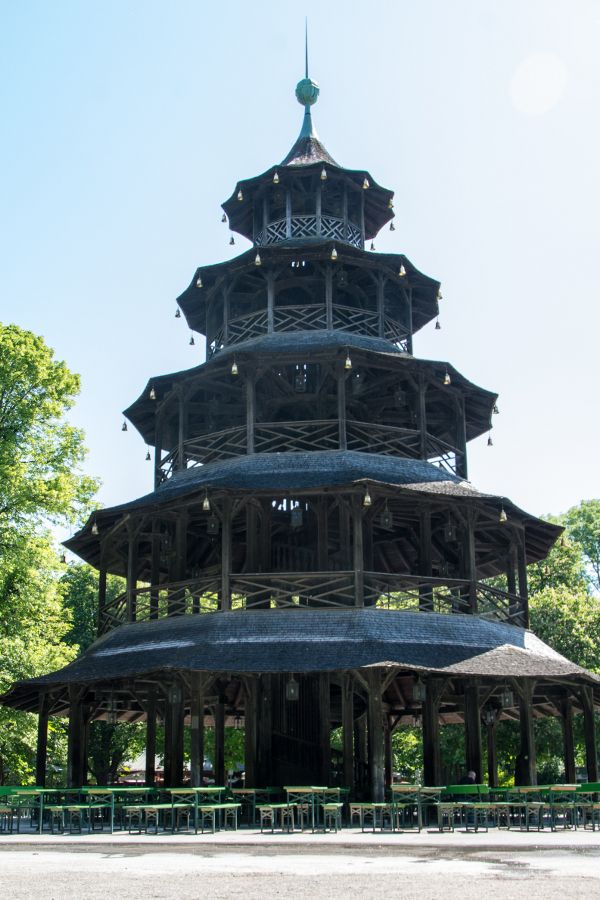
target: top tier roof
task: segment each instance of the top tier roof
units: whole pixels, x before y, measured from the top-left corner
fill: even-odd
[[[304,108],[303,123],[298,137],[289,152],[280,164],[272,166],[260,175],[238,182],[231,196],[221,205],[228,217],[231,229],[252,240],[254,236],[254,202],[275,179],[280,177],[279,173],[283,168],[298,176],[309,176],[317,173],[324,177],[337,176],[344,179],[357,190],[364,190],[364,239],[371,240],[384,225],[393,218],[393,192],[377,184],[367,170],[351,170],[340,166],[327,150],[316,132],[310,109],[319,96],[319,85],[307,76],[296,86],[296,98]]]

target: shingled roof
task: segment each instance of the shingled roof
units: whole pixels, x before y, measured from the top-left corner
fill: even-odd
[[[81,657],[63,669],[42,677],[17,683],[0,701],[19,709],[38,688],[126,678],[167,670],[242,673],[337,671],[375,666],[397,666],[408,670],[472,676],[551,678],[578,678],[600,686],[600,678],[563,657],[525,629],[466,615],[366,609],[322,611],[308,610],[242,611],[195,615],[124,625],[95,642]]]

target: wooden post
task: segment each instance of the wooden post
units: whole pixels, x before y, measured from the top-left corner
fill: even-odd
[[[232,561],[232,503],[230,497],[224,497],[222,504],[221,543],[221,610],[229,610],[231,607],[231,599],[230,576]]]
[[[67,787],[79,787],[83,785],[84,777],[84,762],[83,757],[85,750],[85,725],[81,697],[81,690],[77,686],[69,685],[69,711],[68,734],[67,765]]]
[[[150,594],[150,619],[157,619],[159,610],[159,592],[160,572],[161,544],[160,525],[156,518],[152,522],[151,567],[150,579],[152,588]]]
[[[165,787],[177,787],[182,785],[183,779],[183,718],[184,714],[183,701],[183,693],[181,684],[177,678],[168,688],[167,693],[165,723],[164,781]]]
[[[573,725],[573,707],[571,698],[567,695],[560,703],[563,738],[564,781],[568,784],[572,784],[576,782],[576,774]]]
[[[214,772],[215,781],[218,786],[224,786],[226,783],[225,760],[224,753],[225,728],[225,699],[224,695],[220,693],[214,708],[214,745],[215,749]]]
[[[469,581],[468,596],[470,614],[477,614],[477,572],[475,542],[475,531],[476,513],[470,508],[467,515],[467,522],[465,546],[465,551],[466,575]]]
[[[368,793],[368,769],[367,762],[368,758],[367,735],[367,716],[365,712],[355,720],[354,725],[355,768],[355,786],[362,798]]]
[[[352,498],[353,550],[353,564],[355,588],[355,606],[360,607],[364,606],[364,565],[363,542],[363,527],[362,502],[360,497],[355,496]]]
[[[97,632],[99,636],[103,628],[106,603],[107,579],[107,569],[103,559],[104,555],[104,544],[101,553],[101,564],[98,576],[98,609]]]
[[[160,413],[157,413],[155,423],[155,438],[154,461],[154,489],[156,489],[160,484],[162,480],[162,444],[163,430],[161,417]]]
[[[439,713],[440,703],[446,683],[445,679],[437,678],[428,678],[426,684],[426,698],[422,706],[423,753],[424,769],[424,783],[428,786],[439,786],[442,782],[439,719]]]
[[[386,790],[389,790],[393,780],[393,763],[392,740],[392,733],[390,717],[386,715],[384,719],[384,763],[385,777],[384,781]]]
[[[48,731],[49,699],[47,693],[41,692],[39,697],[38,716],[37,738],[36,759],[36,786],[42,787],[46,787],[46,774]]]
[[[525,550],[525,537],[523,533],[517,549],[518,563],[519,591],[522,607],[522,624],[524,628],[529,628],[529,610],[528,597],[527,574],[527,566]]]
[[[384,787],[385,774],[382,695],[381,686],[381,675],[378,669],[370,668],[365,671],[369,689],[367,710],[368,730],[368,756],[371,799],[375,802],[383,802],[385,794]]]
[[[292,206],[291,191],[288,189],[286,192],[286,238],[289,239],[292,237]]]
[[[354,786],[354,764],[353,741],[354,709],[354,699],[352,679],[349,674],[342,675],[342,718],[343,740],[343,783],[345,787],[352,789]]]
[[[331,263],[328,263],[325,270],[325,291],[326,313],[326,326],[328,330],[333,330],[333,272]]]
[[[339,444],[339,450],[347,450],[346,415],[346,392],[345,371],[340,363],[337,374],[337,400],[338,422]]]
[[[155,762],[156,758],[156,732],[157,716],[156,689],[152,688],[149,692],[146,707],[146,737],[145,760],[145,785],[151,787],[155,786],[156,776]]]
[[[136,619],[136,610],[137,568],[138,564],[137,553],[138,549],[137,534],[132,525],[129,530],[128,541],[127,580],[127,622],[134,622]]]
[[[420,519],[419,540],[419,573],[424,579],[431,578],[432,574],[432,542],[431,509],[429,505],[424,505],[419,510]],[[422,610],[433,610],[433,592],[432,585],[425,582],[419,585],[419,608]]]
[[[191,785],[195,787],[203,786],[204,754],[204,677],[199,673],[193,671],[190,675],[191,688],[190,725],[190,775]]]
[[[460,397],[457,403],[457,444],[456,475],[468,481],[467,443],[466,420],[466,410],[464,397]]]
[[[428,455],[427,444],[428,429],[426,406],[426,397],[427,385],[422,374],[419,372],[418,381],[418,394],[417,417],[417,424],[419,432],[420,446],[420,458],[426,460]]]
[[[407,338],[407,352],[412,355],[413,351],[413,343],[412,339],[413,331],[413,307],[412,288],[409,288],[407,292],[408,320],[407,331],[408,331]]]
[[[377,281],[377,303],[378,325],[378,335],[381,339],[385,336],[384,317],[384,278],[382,273],[379,273]]]
[[[229,296],[231,287],[228,283],[223,290],[223,345],[226,346],[229,344]]]
[[[322,186],[320,182],[317,186],[316,195],[316,233],[319,238],[321,236],[322,224]]]
[[[321,497],[316,502],[317,530],[317,543],[318,567],[321,572],[327,571],[329,565],[328,546],[328,501],[327,497]]]
[[[493,788],[498,787],[498,777],[497,754],[496,740],[497,714],[492,719],[486,722],[487,763],[488,765],[488,781],[489,787]]]
[[[320,769],[321,784],[328,787],[331,777],[331,720],[330,697],[330,677],[328,672],[321,672],[319,675],[318,687],[319,693],[319,740],[321,764]]]
[[[586,755],[587,781],[595,783],[599,781],[598,753],[595,723],[593,690],[591,686],[584,686],[581,690],[580,697],[583,709],[584,725],[584,735]]]
[[[271,271],[267,273],[267,330],[269,334],[273,333],[274,327],[274,317],[275,295],[275,274]]]
[[[244,681],[245,687],[244,721],[245,739],[245,787],[258,787],[256,764],[257,752],[257,708],[258,684],[255,676],[247,676]]]
[[[532,703],[533,699],[534,682],[527,680],[519,682],[514,682],[517,687],[519,698],[520,728],[520,750],[517,762],[517,769],[515,783],[526,785],[537,785],[536,755]]]
[[[246,378],[246,441],[247,445],[246,450],[247,454],[254,454],[255,445],[255,377],[250,373]]]
[[[475,771],[477,783],[481,783],[483,777],[482,764],[481,725],[479,698],[479,690],[477,680],[466,684],[464,690],[464,713],[465,735],[465,763],[467,771]]]
[[[271,675],[260,675],[258,690],[257,727],[257,761],[256,772],[258,785],[263,786],[270,782],[272,769],[272,690]]]
[[[182,470],[186,468],[184,450],[186,418],[186,412],[185,393],[180,385],[178,395],[178,444],[177,469]]]

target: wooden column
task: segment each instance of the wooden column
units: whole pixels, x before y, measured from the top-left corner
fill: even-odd
[[[527,680],[519,682],[514,682],[519,695],[520,733],[520,749],[517,764],[517,769],[515,782],[524,785],[537,785],[536,754],[532,705],[533,699],[534,682]]]
[[[46,787],[46,774],[48,731],[49,699],[47,694],[42,692],[39,699],[38,714],[37,737],[36,760],[36,786]]]
[[[317,530],[317,543],[318,567],[321,572],[327,571],[329,565],[328,548],[328,502],[327,497],[321,497],[316,502]]]
[[[136,618],[136,599],[138,556],[138,550],[137,531],[133,526],[129,529],[128,542],[127,581],[127,622],[134,622]]]
[[[527,567],[525,549],[525,539],[523,534],[517,548],[518,564],[519,592],[521,600],[523,621],[522,622],[523,627],[529,628],[529,608],[528,597],[527,574]]]
[[[247,454],[254,454],[255,428],[255,379],[252,374],[248,374],[246,378],[246,440],[247,446],[246,450]]]
[[[427,691],[426,698],[422,707],[424,782],[426,786],[439,786],[442,782],[439,722],[439,711],[441,699],[445,685],[445,680],[437,678],[429,678],[426,683]]]
[[[183,718],[184,714],[182,685],[176,679],[168,689],[165,710],[165,719],[164,778],[166,787],[174,787],[181,786],[183,779]]]
[[[497,714],[494,714],[494,717],[487,721],[485,726],[486,730],[487,757],[488,771],[488,781],[489,787],[498,787],[498,773],[497,758],[496,735],[497,722],[498,722]]]
[[[333,330],[333,275],[332,264],[328,262],[325,272],[325,291],[326,313],[326,326],[328,330]]]
[[[433,597],[431,584],[426,584],[426,579],[432,577],[432,541],[431,510],[430,506],[426,505],[419,508],[420,521],[419,534],[419,574],[425,579],[425,583],[420,584],[419,591],[419,608],[422,610],[433,610]]]
[[[364,606],[364,562],[363,539],[363,511],[361,498],[354,496],[352,500],[353,561],[353,567],[355,587],[355,605],[359,607]]]
[[[154,487],[155,489],[160,485],[162,478],[162,471],[161,467],[162,459],[162,444],[163,428],[160,413],[156,413],[155,432],[154,464]]]
[[[85,764],[84,760],[85,746],[85,722],[81,699],[81,688],[70,685],[69,690],[69,711],[68,734],[67,763],[67,787],[79,787],[83,785]]]
[[[349,674],[342,675],[342,718],[343,740],[343,785],[351,790],[354,786],[354,760],[353,743],[354,709],[354,699],[352,679]]]
[[[599,776],[597,738],[595,724],[594,705],[593,690],[591,686],[583,686],[580,697],[583,709],[584,727],[584,734],[586,757],[587,778],[588,782],[599,782]]]
[[[191,785],[196,787],[201,786],[203,782],[204,756],[204,678],[202,674],[194,672],[190,673],[191,693],[190,720],[190,775]]]
[[[385,794],[384,788],[385,774],[383,719],[383,712],[380,670],[371,668],[365,671],[369,691],[367,712],[368,728],[368,750],[369,778],[371,798],[374,802],[383,802]]]
[[[274,317],[275,295],[275,276],[273,272],[267,272],[267,330],[270,335],[274,329]]]
[[[380,273],[377,280],[377,304],[378,326],[378,337],[383,338],[385,334],[384,315],[384,276]]]
[[[330,674],[322,671],[319,675],[319,726],[320,738],[319,742],[320,748],[320,769],[321,785],[329,786],[331,778],[331,748],[330,744],[331,736],[330,682]]]
[[[256,764],[257,758],[257,707],[258,689],[256,676],[247,676],[244,681],[245,685],[244,723],[245,735],[245,787],[258,787]]]
[[[270,774],[272,770],[272,695],[271,676],[267,674],[260,676],[258,687],[257,730],[257,762],[256,773],[259,786],[264,786],[270,783]]]
[[[158,587],[160,580],[161,543],[160,526],[159,522],[153,518],[152,525],[151,566],[150,578],[152,587],[150,594],[150,619],[158,619],[159,601],[159,592]]]
[[[384,781],[386,792],[390,788],[393,778],[393,763],[392,740],[392,733],[390,717],[386,715],[384,719]]]
[[[97,631],[99,635],[103,627],[106,603],[107,579],[107,569],[103,560],[104,554],[104,546],[101,552],[101,564],[98,576],[98,610]]]
[[[465,751],[465,764],[467,771],[475,771],[477,783],[481,783],[483,778],[482,763],[481,726],[478,683],[474,681],[466,684],[464,691]]]
[[[469,581],[468,595],[469,611],[472,615],[477,613],[477,572],[475,542],[475,530],[476,514],[474,510],[469,509],[467,515],[467,522],[465,540],[465,574]]]
[[[368,763],[367,719],[367,715],[365,712],[354,721],[355,771],[356,775],[355,782],[355,786],[362,797],[366,797],[369,792]]]
[[[230,576],[232,561],[232,545],[231,541],[232,529],[232,503],[230,497],[224,497],[222,504],[221,543],[221,610],[229,610],[231,607],[231,599]]]
[[[573,706],[570,696],[566,696],[560,704],[563,739],[563,744],[564,776],[565,783],[572,784],[576,782],[576,774],[573,725]]]
[[[321,237],[322,223],[322,186],[320,182],[317,187],[316,196],[316,232],[317,236]]]
[[[347,450],[346,421],[346,374],[341,364],[340,365],[337,374],[337,400],[338,422],[339,444],[339,450]]]
[[[180,386],[178,393],[178,444],[177,469],[182,470],[186,468],[186,463],[185,458],[184,447],[186,427],[186,409],[185,394],[184,390]]]
[[[230,287],[228,284],[223,291],[223,345],[226,346],[229,344],[229,297]]]
[[[417,424],[419,432],[420,446],[420,455],[421,459],[427,459],[427,428],[426,397],[427,385],[421,373],[418,377],[417,416]]]
[[[223,694],[219,694],[217,701],[214,708],[214,725],[215,729],[214,736],[214,775],[216,784],[219,786],[225,785],[226,781],[224,748],[225,734],[225,698]]]
[[[149,693],[146,706],[146,715],[147,719],[146,726],[145,770],[145,785],[151,787],[155,786],[156,776],[155,764],[156,754],[156,734],[157,714],[156,691],[153,687]]]
[[[465,397],[457,398],[457,444],[456,475],[468,481],[467,443]]]
[[[407,301],[408,319],[407,332],[408,330],[407,339],[407,352],[412,355],[413,351],[413,342],[412,338],[413,332],[413,307],[412,288],[409,288],[407,292]]]

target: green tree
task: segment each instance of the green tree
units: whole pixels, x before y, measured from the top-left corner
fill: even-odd
[[[568,535],[579,544],[583,552],[586,569],[586,573],[592,588],[595,592],[600,592],[600,499],[584,501],[568,510],[564,517],[564,522]]]
[[[55,358],[42,339],[13,325],[0,325],[0,693],[16,681],[62,667],[74,657],[77,649],[64,641],[72,623],[63,603],[64,588],[58,580],[62,570],[48,525],[74,521],[88,510],[96,483],[80,471],[85,452],[81,433],[65,419],[78,391],[80,380]],[[4,707],[0,709],[0,781],[29,781],[33,776],[36,727],[36,717]],[[62,723],[53,721],[50,731],[49,749],[60,756],[64,749]]]

